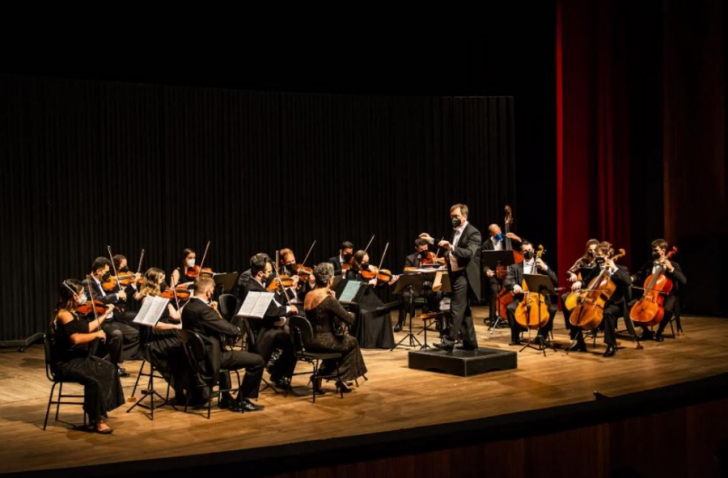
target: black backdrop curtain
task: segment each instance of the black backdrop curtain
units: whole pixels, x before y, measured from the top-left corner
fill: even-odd
[[[244,271],[250,256],[261,250],[273,254],[276,248],[293,247],[300,262],[313,239],[318,241],[309,264],[334,256],[342,239],[363,248],[372,233],[378,235],[370,249],[371,262],[378,263],[387,241],[391,243],[384,266],[399,272],[416,236],[424,230],[436,236],[449,234],[448,207],[460,201],[471,206],[470,220],[485,233],[488,218],[501,217],[503,205],[515,197],[513,100],[509,97],[398,97],[297,94],[125,84],[4,75],[0,77],[0,149],[4,161],[0,241],[6,270],[0,290],[0,340],[18,339],[46,329],[61,280],[85,275],[95,257],[107,254],[107,246],[129,258],[130,268],[136,268],[141,248],[147,251],[142,269],[155,265],[169,272],[178,264],[181,250],[191,246],[201,256],[207,241],[213,241],[205,264],[217,271]]]

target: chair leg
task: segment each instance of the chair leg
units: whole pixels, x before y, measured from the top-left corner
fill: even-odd
[[[56,408],[55,421],[58,421],[59,412],[62,393],[63,382],[59,382],[59,388],[58,401],[54,403],[56,403]]]
[[[312,363],[313,367],[313,372],[311,382],[312,380],[312,403],[316,404],[315,403],[316,399],[316,390],[318,375],[318,360],[317,360]]]
[[[43,428],[43,430],[46,430],[47,424],[48,419],[54,391],[57,384],[58,383],[54,382],[51,389],[48,403],[47,407],[47,411],[45,417]],[[84,415],[84,420],[85,418],[85,413]]]

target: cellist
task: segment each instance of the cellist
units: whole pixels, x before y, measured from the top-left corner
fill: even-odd
[[[520,237],[510,231],[504,235],[498,224],[491,224],[488,228],[490,236],[488,240],[484,241],[482,251],[493,251],[508,250],[507,242],[517,242],[517,248],[520,249],[518,246],[522,241]],[[484,274],[489,278],[489,320],[495,320],[496,316],[496,299],[501,287],[501,283],[504,278],[498,279],[496,272],[485,266],[483,269]]]
[[[605,241],[596,246],[594,262],[596,266],[586,272],[581,281],[574,282],[571,290],[576,291],[585,287],[607,267],[610,280],[615,284],[616,288],[604,305],[602,322],[604,323],[606,350],[602,356],[607,357],[615,356],[616,351],[616,325],[618,317],[622,316],[625,309],[624,302],[631,280],[627,268],[623,266],[617,266],[611,258],[614,254],[611,244]],[[567,317],[567,326],[570,330],[570,338],[576,342],[568,350],[586,352],[586,345],[581,327],[572,325]]]
[[[536,258],[533,246],[530,242],[524,240],[521,244],[521,251],[524,257],[523,262],[514,264],[509,266],[507,275],[504,281],[504,286],[509,291],[514,294],[514,301],[507,306],[508,321],[511,329],[511,340],[509,344],[510,346],[520,345],[520,334],[521,328],[520,324],[516,321],[515,314],[517,307],[524,297],[524,292],[521,286],[523,282],[523,278],[524,274],[545,274],[550,278],[554,286],[557,286],[558,279],[556,274],[540,257]],[[550,297],[546,297],[546,302],[548,303],[549,319],[545,326],[540,327],[538,333],[544,340],[548,340],[548,335],[553,327],[553,322],[557,309],[556,305],[551,303]]]
[[[659,342],[663,341],[663,331],[673,316],[676,304],[676,299],[679,293],[679,287],[686,285],[686,278],[677,262],[669,260],[667,256],[668,242],[664,239],[656,239],[651,243],[652,251],[652,257],[632,278],[633,282],[641,286],[648,276],[657,273],[660,267],[664,267],[664,275],[673,282],[673,287],[668,296],[664,298],[663,306],[664,310],[664,315],[654,336],[646,325],[642,325],[643,329],[642,340],[649,340],[653,339]]]

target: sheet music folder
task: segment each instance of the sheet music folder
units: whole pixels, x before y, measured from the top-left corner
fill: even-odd
[[[274,298],[274,293],[270,292],[248,292],[244,302],[236,315],[240,317],[256,318],[261,319],[263,318],[271,302]]]
[[[141,307],[133,321],[135,323],[151,327],[155,326],[166,309],[170,299],[154,296],[146,296]]]
[[[355,303],[359,301],[365,289],[366,285],[361,281],[343,279],[337,280],[335,277],[332,290],[334,290],[339,301],[343,303]]]

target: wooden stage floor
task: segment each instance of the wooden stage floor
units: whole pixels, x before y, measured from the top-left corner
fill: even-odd
[[[45,377],[42,345],[34,345],[23,354],[9,349],[0,351],[0,462],[0,473],[50,469],[259,448],[409,429],[431,425],[482,418],[591,401],[595,390],[610,397],[653,389],[725,373],[728,369],[728,348],[723,345],[728,332],[728,319],[685,316],[682,321],[685,333],[660,343],[648,341],[640,351],[628,337],[620,337],[621,347],[614,358],[602,358],[604,347],[602,339],[586,353],[547,352],[547,356],[531,348],[518,353],[518,369],[493,372],[466,378],[409,369],[407,365],[408,348],[363,351],[369,371],[368,380],[341,400],[330,385],[324,385],[330,392],[312,404],[305,376],[295,377],[294,384],[300,396],[275,395],[269,390],[262,393],[259,402],[267,407],[263,412],[240,414],[214,408],[211,421],[199,413],[185,414],[167,407],[158,410],[152,422],[140,408],[125,413],[131,402],[111,413],[109,423],[115,431],[112,436],[104,436],[71,429],[69,425],[51,420],[46,431],[41,430],[51,384]],[[475,320],[480,347],[520,350],[509,346],[509,330],[503,327],[490,335],[482,319],[488,308],[477,307]],[[61,418],[74,424],[83,421],[79,406],[61,407]],[[555,342],[563,347],[569,343],[560,312],[555,319]],[[124,364],[132,376],[123,379],[124,391],[129,396],[141,361]],[[435,340],[435,334],[428,334],[429,341]]]

